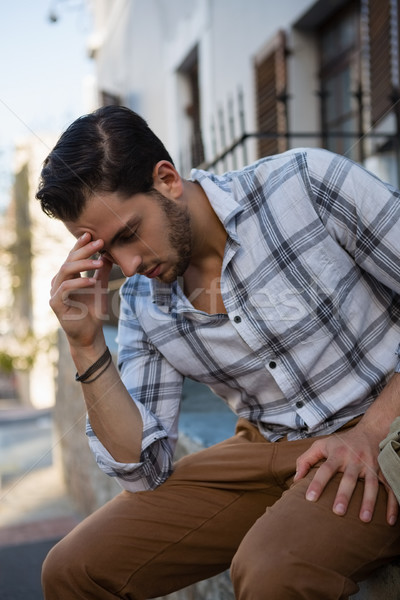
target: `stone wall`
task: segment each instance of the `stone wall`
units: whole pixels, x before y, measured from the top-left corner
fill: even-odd
[[[228,571],[227,571],[219,575],[193,585],[172,594],[156,599],[157,600],[235,600]]]
[[[89,448],[85,432],[85,407],[80,385],[74,381],[75,369],[69,354],[68,345],[62,332],[59,336],[59,347],[60,357],[58,371],[56,404],[54,412],[56,443],[56,452],[61,463],[68,491],[81,515],[88,515],[121,491],[119,485],[99,469]],[[229,421],[229,414],[225,415],[229,427],[213,433],[215,439],[207,437],[207,444],[202,444],[202,438],[210,434],[211,423],[206,420],[212,418],[212,422],[222,422],[219,413],[224,411],[224,407],[217,404],[215,408],[215,414],[210,416],[208,398],[204,396],[201,403],[202,409],[191,406],[187,409],[182,422],[183,429],[176,453],[177,458],[200,449],[206,445],[218,440],[215,436],[229,437],[229,428],[233,425]],[[377,571],[366,581],[361,584],[359,593],[351,597],[354,600],[397,600],[400,596],[400,569],[398,565],[392,565]],[[218,575],[157,600],[235,600],[228,571]],[[202,420],[205,424],[204,433],[199,426]],[[188,387],[188,394],[193,393],[194,388]],[[191,422],[196,423],[196,428],[189,427]],[[202,390],[196,394],[208,394]]]

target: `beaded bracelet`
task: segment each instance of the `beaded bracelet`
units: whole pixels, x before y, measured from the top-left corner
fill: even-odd
[[[78,382],[85,383],[90,383],[96,380],[108,367],[112,361],[112,357],[108,347],[107,347],[105,351],[101,357],[94,363],[80,376],[77,372],[74,379]],[[89,379],[95,372],[104,365],[106,366],[96,376],[91,379]]]

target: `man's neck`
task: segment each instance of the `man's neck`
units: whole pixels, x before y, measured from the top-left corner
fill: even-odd
[[[193,182],[185,182],[192,227],[193,242],[192,253],[192,260],[183,277],[186,294],[194,307],[209,313],[218,313],[225,312],[220,292],[220,279],[227,234],[223,225],[211,206],[208,198],[200,185]]]
[[[187,196],[187,203],[191,219],[192,234],[193,238],[192,257],[191,265],[195,266],[198,269],[203,270],[210,261],[214,262],[219,260],[222,265],[227,235],[225,228],[213,209],[207,196],[201,186],[195,182],[187,181],[184,183]]]

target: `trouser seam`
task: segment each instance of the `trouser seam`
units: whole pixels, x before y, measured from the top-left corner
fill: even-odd
[[[279,469],[276,469],[277,456],[279,449],[277,444],[274,444],[272,448],[272,453],[270,461],[270,473],[275,485],[282,490],[282,493],[291,487],[286,484],[287,480],[290,476],[294,476],[295,470],[295,465],[292,472],[293,473],[283,473],[279,476]]]
[[[236,502],[242,498],[249,491],[245,491],[241,492],[237,492],[237,497],[227,504],[226,504],[216,512],[210,517],[206,519],[197,527],[191,529],[177,540],[169,544],[136,569],[131,573],[126,581],[116,592],[118,594],[122,593],[124,588],[128,585],[132,578],[133,577],[153,561],[171,548],[181,543],[187,537],[195,532],[200,530],[205,524],[209,522],[216,517],[225,510],[230,507]]]

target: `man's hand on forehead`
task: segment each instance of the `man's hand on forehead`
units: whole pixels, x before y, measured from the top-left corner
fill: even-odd
[[[92,345],[102,334],[102,327],[107,311],[107,294],[109,275],[113,264],[107,257],[95,257],[104,245],[103,240],[93,240],[90,233],[86,232],[79,236],[65,261],[52,281],[50,296],[50,305],[58,318],[71,343],[75,345]],[[93,275],[87,274],[94,271]]]

